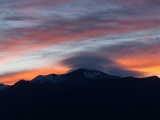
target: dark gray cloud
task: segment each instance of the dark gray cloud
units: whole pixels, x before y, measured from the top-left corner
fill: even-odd
[[[97,69],[101,70],[99,69],[105,69],[102,67],[104,67],[103,65],[107,63],[108,64],[114,64],[114,62],[108,59],[106,59],[106,58],[99,55],[95,55],[92,53],[77,53],[76,55],[66,59],[63,61],[63,64],[68,65],[74,69],[77,69],[81,67],[84,68]]]
[[[36,18],[29,16],[7,16],[9,17],[5,17],[4,20],[11,21],[22,21],[31,20],[35,20]]]
[[[53,14],[54,12],[47,13],[47,11],[41,10],[40,13],[43,12],[48,15],[46,17],[42,15],[33,15],[29,17],[27,16],[6,16],[4,20],[18,21],[27,20],[39,19],[41,24],[36,25],[24,28],[11,28],[8,30],[6,30],[6,33],[14,34],[16,36],[23,35],[20,37],[27,37],[24,35],[30,36],[30,33],[31,35],[33,31],[39,31],[39,34],[43,34],[40,32],[44,32],[47,33],[53,31],[51,32],[56,32],[56,34],[62,35],[66,35],[79,34],[87,31],[96,30],[102,29],[106,31],[106,33],[110,34],[109,30],[114,32],[115,33],[122,31],[120,30],[127,31],[142,30],[147,28],[150,29],[150,25],[152,27],[158,26],[156,25],[159,24],[159,20],[157,16],[159,16],[159,8],[154,9],[149,7],[147,6],[149,5],[137,5],[136,3],[136,6],[132,4],[128,5],[124,4],[126,2],[122,1],[124,2],[117,0],[113,1],[113,2],[109,0],[104,0],[106,2],[102,2],[103,0],[95,0],[92,2],[89,0],[88,4],[89,3],[94,5],[92,9],[89,11],[90,6],[85,5],[85,7],[80,4],[73,4],[75,9],[75,6],[82,9],[83,10],[82,8],[87,9],[85,10],[90,12],[83,12],[88,14],[83,14],[80,12],[74,13],[75,10],[71,8],[66,8],[72,11],[70,13],[66,13],[65,9],[63,7],[60,9],[49,9],[49,11],[54,11],[59,15]],[[149,1],[151,0],[144,1],[142,0],[143,3],[147,3],[151,2],[151,5],[156,3],[156,0],[154,1]],[[145,17],[149,17],[150,21],[144,20],[140,20]],[[95,10],[93,8],[97,6],[97,5],[102,7]],[[71,20],[72,16],[77,16],[77,18]],[[57,31],[58,28],[64,28],[60,31]],[[18,33],[17,35],[15,32],[16,30]],[[153,23],[151,25],[151,22],[155,22]],[[65,13],[64,15],[61,13]],[[135,3],[137,2],[132,2]]]
[[[80,69],[78,68],[94,69],[98,70],[111,74],[122,76],[142,76],[142,73],[135,71],[129,70],[123,66],[117,63],[113,60],[110,59],[105,56],[102,55],[98,52],[79,52],[81,53],[77,53],[71,56],[66,59],[64,59],[61,63],[69,67],[73,69],[71,70]]]
[[[160,46],[160,38],[157,38],[153,39],[155,38],[147,39],[146,37],[146,39],[138,41],[122,42],[119,44],[112,46],[102,47],[97,50],[101,51],[101,55],[102,54],[105,56],[109,56],[113,59],[117,59],[121,58],[125,59],[126,58],[130,58],[141,57],[145,59],[148,59],[148,56],[153,57],[157,55],[159,56]]]

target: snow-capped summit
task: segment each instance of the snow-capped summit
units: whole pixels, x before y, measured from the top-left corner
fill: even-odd
[[[58,75],[54,74],[46,75],[47,76],[40,75],[33,79],[32,81],[33,83],[37,83],[52,82],[57,83],[68,80],[77,80],[92,79],[114,79],[119,78],[118,76],[110,75],[103,73],[103,72],[91,69],[92,70],[88,69],[79,69],[74,71],[73,71],[66,74],[62,74]]]
[[[57,76],[56,74],[50,74],[48,75],[40,75],[36,77],[32,80],[32,82],[39,83],[49,82],[53,82],[57,80],[54,80],[58,77]]]
[[[111,79],[120,78],[118,76],[110,75],[97,70],[91,69],[80,69],[76,70],[68,74],[73,74],[77,76],[77,75],[82,76],[86,78],[93,79],[103,79],[101,78]]]

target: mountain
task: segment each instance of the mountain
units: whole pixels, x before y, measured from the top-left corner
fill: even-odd
[[[73,71],[67,74],[55,75],[57,74],[52,74],[44,76],[40,75],[41,76],[38,76],[31,81],[31,82],[36,83],[43,83],[50,82],[57,83],[69,80],[70,81],[76,80],[76,82],[79,80],[89,80],[104,79],[115,79],[120,78],[120,77],[112,75],[109,75],[100,71],[95,70],[83,69],[79,69],[74,71]]]
[[[8,85],[0,84],[0,90],[3,90],[9,87]]]
[[[124,119],[130,120],[141,119],[159,119],[160,107],[160,80],[157,76],[153,76],[144,78],[126,77],[121,77],[107,74],[100,71],[94,70],[83,69],[79,69],[69,73],[60,75],[52,74],[44,76],[38,76],[31,81],[21,80],[13,85],[5,89],[0,91],[0,119],[3,120],[55,120],[73,119],[75,120],[106,119],[111,120]]]

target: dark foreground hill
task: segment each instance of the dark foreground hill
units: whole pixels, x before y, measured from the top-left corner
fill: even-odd
[[[70,73],[62,75],[57,75],[53,74],[45,76],[39,76],[31,81],[26,81],[22,80],[18,82],[14,85],[5,89],[0,91],[0,120],[63,120],[67,119],[68,120],[72,119],[77,120],[90,120],[95,119],[99,120],[106,119],[104,120],[116,119],[114,120],[123,119],[134,120],[139,119],[143,120],[148,119],[156,119],[160,118],[160,79],[155,76],[144,78],[125,77],[125,78],[120,77],[106,74],[99,71],[91,70],[80,69]]]

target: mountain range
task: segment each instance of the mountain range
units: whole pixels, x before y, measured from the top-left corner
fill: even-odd
[[[3,120],[49,120],[78,119],[108,119],[116,119],[125,118],[130,120],[133,119],[141,119],[159,118],[160,108],[160,79],[156,76],[147,77],[143,78],[127,77],[122,77],[114,75],[110,75],[97,70],[79,69],[69,73],[60,75],[52,74],[44,76],[40,75],[36,77],[31,81],[21,80],[11,86],[7,86],[2,84],[0,86],[0,119]]]

